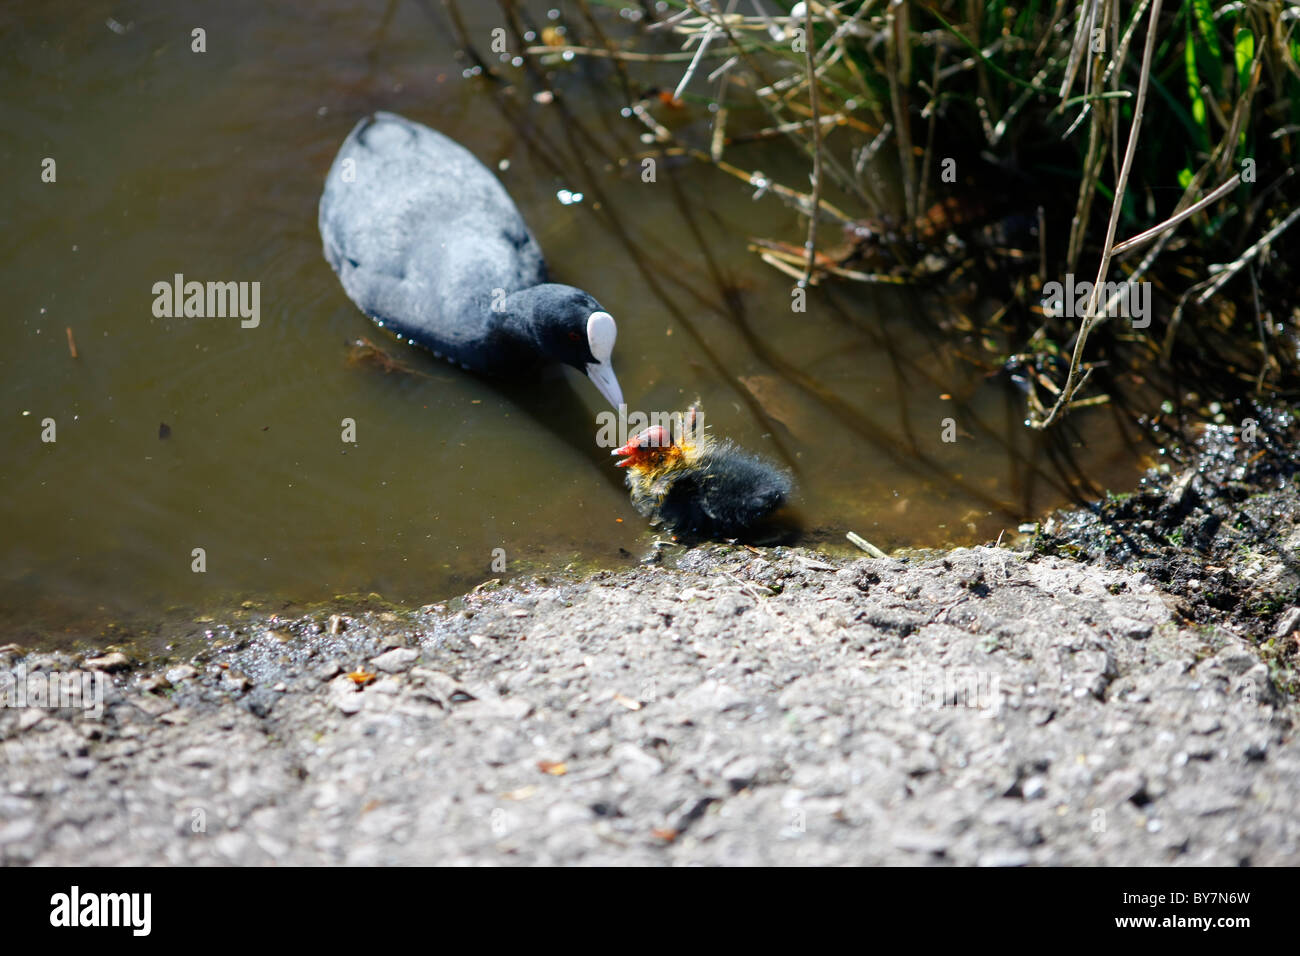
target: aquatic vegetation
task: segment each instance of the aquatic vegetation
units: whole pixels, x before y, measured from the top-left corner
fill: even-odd
[[[628,39],[616,39],[585,2],[563,31],[524,50],[548,68],[583,60],[605,63],[630,98],[624,117],[645,126],[646,151],[628,160],[691,158],[787,202],[807,219],[803,243],[757,238],[753,251],[804,287],[828,281],[919,284],[939,291],[958,307],[974,298],[973,316],[946,319],[948,329],[983,333],[990,369],[1007,362],[1025,396],[1028,425],[1045,428],[1070,408],[1103,401],[1124,374],[1202,379],[1224,403],[1247,397],[1300,395],[1297,287],[1289,265],[1298,201],[1294,140],[1300,129],[1300,8],[1277,2],[1243,4],[1202,0],[928,3],[841,2],[713,4],[696,0],[639,5],[600,3],[638,26]],[[746,163],[748,145],[784,139],[809,166],[810,188],[801,189]],[[1138,315],[1116,312],[1116,299],[1138,287],[1155,302]],[[1044,299],[1052,283],[1070,284],[1082,294],[1065,308]],[[524,26],[520,5],[504,1],[509,20]],[[678,77],[670,93],[661,83],[668,70]]]

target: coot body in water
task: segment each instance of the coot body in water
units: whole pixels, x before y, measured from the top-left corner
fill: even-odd
[[[436,131],[392,113],[380,112],[359,122],[344,142],[329,172],[319,208],[319,226],[326,256],[350,298],[379,325],[468,369],[489,375],[510,376],[549,362],[567,364],[586,373],[603,396],[616,408],[623,400],[610,360],[616,336],[615,321],[592,296],[579,288],[549,282],[541,250],[503,186],[468,150]]]
[[[617,465],[628,469],[626,480],[635,510],[652,521],[680,534],[728,538],[738,535],[785,503],[793,485],[789,474],[733,444],[730,440],[716,441],[704,431],[698,405],[688,410],[680,434],[674,437],[664,425],[653,425],[645,429],[611,454],[625,456]]]

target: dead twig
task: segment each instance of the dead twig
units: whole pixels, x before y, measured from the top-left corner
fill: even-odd
[[[1046,419],[1039,421],[1031,419],[1031,426],[1040,430],[1051,426],[1070,403],[1079,385],[1078,378],[1080,364],[1089,333],[1096,321],[1096,309],[1114,253],[1115,234],[1140,131],[1144,107],[1149,83],[1157,22],[1163,0],[1152,0],[1137,96],[1124,157],[1116,185],[1103,253],[1095,282],[1077,336],[1066,383]],[[1299,209],[1292,215],[1300,215]]]
[[[809,211],[809,222],[806,249],[807,258],[803,276],[799,283],[799,287],[806,287],[811,279],[815,261],[819,206],[822,183],[821,166],[821,127],[818,111],[818,91],[814,64],[812,3],[805,3],[805,56],[813,137],[813,158],[812,195]]]
[[[1192,215],[1226,195],[1240,183],[1240,174],[1236,174],[1230,181],[1224,183],[1199,201],[1161,223],[1115,246],[1112,251],[1114,255],[1119,255],[1138,247],[1172,229]]]
[[[846,533],[846,538],[853,544],[874,558],[888,558],[887,554],[873,544],[854,532],[851,531]]]
[[[1211,270],[1218,273],[1210,284],[1196,299],[1198,305],[1204,304],[1205,301],[1249,263],[1254,260],[1269,243],[1293,224],[1300,216],[1300,207],[1298,207],[1251,246],[1229,265],[1211,266]]]

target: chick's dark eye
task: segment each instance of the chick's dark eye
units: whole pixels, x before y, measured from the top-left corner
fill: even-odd
[[[572,341],[577,342],[581,342],[581,336],[576,332],[569,332],[568,336]]]

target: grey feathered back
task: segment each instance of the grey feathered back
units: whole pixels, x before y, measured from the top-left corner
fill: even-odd
[[[488,372],[512,357],[508,351],[482,347],[495,339],[492,291],[514,292],[546,281],[546,267],[539,247],[501,183],[473,154],[444,135],[391,113],[381,112],[359,122],[348,137],[329,172],[318,212],[325,257],[338,275],[347,294],[369,316],[398,334],[475,370]]]

